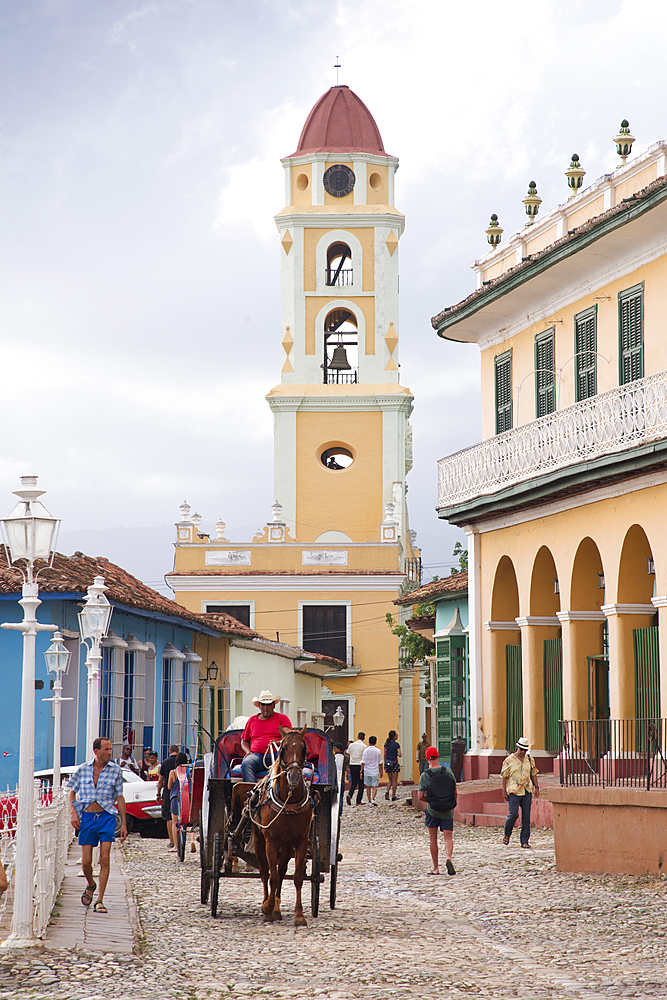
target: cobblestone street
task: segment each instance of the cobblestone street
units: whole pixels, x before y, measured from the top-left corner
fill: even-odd
[[[283,893],[283,923],[263,925],[260,920],[261,884],[250,880],[221,879],[219,917],[215,921],[200,903],[198,855],[188,853],[183,866],[165,849],[165,842],[129,838],[125,848],[125,868],[137,901],[142,936],[134,956],[40,949],[34,953],[0,953],[0,996],[89,1000],[186,1000],[272,995],[291,1000],[379,1000],[390,997],[471,996],[502,1000],[539,998],[664,997],[667,979],[665,902],[666,882],[652,877],[564,875],[555,870],[552,831],[533,831],[531,852],[519,850],[518,836],[508,849],[502,845],[502,829],[455,827],[455,876],[428,877],[429,857],[423,818],[401,804],[389,806],[382,801],[380,807],[347,807],[343,820],[338,904],[334,912],[328,906],[328,876],[322,886],[320,917],[311,919],[309,883],[303,887],[309,927],[295,932],[292,923],[293,889],[289,883]]]

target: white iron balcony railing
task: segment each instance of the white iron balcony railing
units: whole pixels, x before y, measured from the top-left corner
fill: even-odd
[[[495,436],[477,445],[443,459],[439,463],[439,508],[446,508],[495,493],[546,473],[667,437],[667,372],[662,372],[613,389]]]

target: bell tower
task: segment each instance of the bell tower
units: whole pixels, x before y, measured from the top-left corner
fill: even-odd
[[[398,244],[404,228],[404,216],[394,207],[394,179],[399,161],[386,153],[378,127],[366,106],[347,86],[333,86],[310,111],[295,152],[284,159],[286,207],[275,217],[280,235],[282,307],[282,382],[267,395],[275,420],[275,497],[282,505],[282,517],[294,542],[343,541],[378,544],[391,521],[396,525],[393,539],[407,556],[405,476],[411,465],[411,438],[408,420],[412,404],[412,394],[399,384],[398,349]]]

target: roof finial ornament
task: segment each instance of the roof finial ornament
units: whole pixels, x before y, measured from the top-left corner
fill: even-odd
[[[339,70],[341,66],[339,62],[339,56],[337,53],[336,58],[336,64],[335,62],[334,67],[336,70],[336,86],[339,86]]]
[[[625,166],[627,158],[631,154],[632,146],[635,138],[630,132],[629,123],[625,118],[621,121],[619,134],[613,140],[616,145],[618,155],[621,159],[621,166]]]
[[[493,250],[495,250],[500,243],[503,230],[498,223],[498,216],[495,214],[491,214],[489,227],[485,231],[487,236],[487,240]]]
[[[528,215],[528,220],[527,225],[532,225],[535,221],[542,200],[539,196],[537,190],[537,186],[535,181],[530,181],[529,183],[527,195],[522,201],[525,207],[526,214]]]
[[[581,165],[578,153],[573,153],[570,166],[565,172],[568,185],[571,189],[571,193],[569,197],[573,198],[581,189],[586,171]]]

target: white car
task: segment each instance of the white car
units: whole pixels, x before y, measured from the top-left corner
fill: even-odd
[[[145,781],[128,768],[123,768],[124,796],[126,803],[126,811],[128,832],[136,831],[145,837],[166,837],[166,825],[161,815],[161,802],[157,797],[157,781]],[[46,783],[53,783],[53,768],[35,771],[34,777]],[[67,781],[79,765],[61,767],[61,782]],[[117,834],[120,830],[120,818],[117,819]]]

